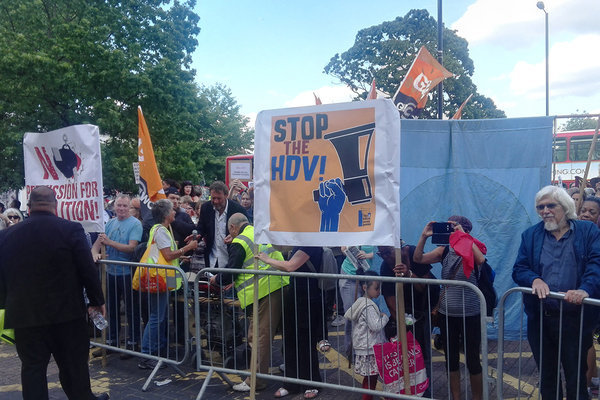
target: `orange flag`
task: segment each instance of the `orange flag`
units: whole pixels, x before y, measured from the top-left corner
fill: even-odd
[[[461,119],[463,110],[468,101],[470,100],[473,95],[474,94],[470,94],[467,99],[463,102],[454,115],[451,119]]]
[[[370,91],[369,92],[366,98],[368,100],[373,99],[377,99],[376,84],[375,78],[373,78]]]
[[[315,105],[322,105],[321,99],[313,92],[313,94],[315,98]]]
[[[143,218],[150,210],[149,204],[153,203],[161,199],[167,198],[164,193],[161,180],[156,163],[150,136],[142,111],[141,107],[138,106],[138,150],[139,172],[139,192],[142,215]]]
[[[394,103],[399,110],[401,118],[418,118],[427,101],[429,91],[444,79],[454,75],[446,70],[428,51],[423,45],[393,98]]]

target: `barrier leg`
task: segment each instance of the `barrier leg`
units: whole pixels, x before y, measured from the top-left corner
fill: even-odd
[[[144,392],[147,391],[148,387],[149,387],[150,383],[162,365],[163,364],[163,360],[159,360],[157,364],[145,382],[142,388],[143,393]]]
[[[201,389],[196,398],[196,400],[201,400],[207,387],[212,377],[213,372],[214,372],[212,368],[210,368],[201,388]]]

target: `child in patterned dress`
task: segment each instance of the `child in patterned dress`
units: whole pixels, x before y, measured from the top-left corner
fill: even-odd
[[[362,387],[366,389],[375,389],[379,373],[374,353],[373,346],[376,344],[385,342],[386,338],[383,329],[387,323],[389,318],[386,314],[381,312],[373,299],[377,298],[380,294],[380,281],[373,280],[369,279],[374,276],[379,276],[371,270],[364,272],[364,278],[360,283],[364,292],[364,296],[357,299],[351,307],[346,312],[344,316],[347,320],[353,322],[352,341],[355,356],[354,361],[354,372],[364,377]],[[362,400],[370,400],[374,397],[370,395],[363,394]],[[362,271],[357,271],[360,276]]]

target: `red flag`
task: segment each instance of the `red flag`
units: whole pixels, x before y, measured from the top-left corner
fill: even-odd
[[[454,75],[446,70],[428,51],[423,45],[393,98],[393,100],[400,113],[401,118],[418,118],[427,101],[429,91],[444,79]]]
[[[377,99],[376,85],[376,81],[375,78],[373,78],[370,91],[369,92],[366,98],[368,100],[373,99]]]
[[[463,102],[454,115],[451,119],[461,119],[463,110],[468,101],[470,100],[473,95],[474,94],[470,94],[467,99]]]
[[[319,97],[313,92],[313,94],[315,98],[315,104],[318,105],[322,105],[322,103]]]
[[[143,216],[150,211],[148,205],[166,197],[164,193],[161,180],[156,163],[150,136],[142,111],[141,107],[138,106],[138,150],[139,172],[139,191],[142,215]]]

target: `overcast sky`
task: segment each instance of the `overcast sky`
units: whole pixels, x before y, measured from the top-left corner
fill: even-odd
[[[285,1],[281,0],[199,0],[196,10],[200,17],[199,45],[194,55],[194,67],[197,71],[196,79],[201,84],[223,83],[229,87],[246,115],[252,119],[261,110],[314,104],[313,92],[317,93],[325,104],[351,100],[351,92],[333,77],[322,72],[331,57],[351,47],[358,30],[403,16],[412,8],[424,8],[437,19],[437,0],[396,1],[322,0]],[[545,114],[545,67],[544,12],[538,9],[534,0],[445,0],[442,21],[469,42],[470,55],[475,65],[474,81],[480,93],[491,98],[510,117],[536,116]],[[600,0],[546,0],[545,5],[549,15],[550,59],[550,115],[567,114],[579,111],[600,112]],[[446,110],[450,115],[456,110]]]

